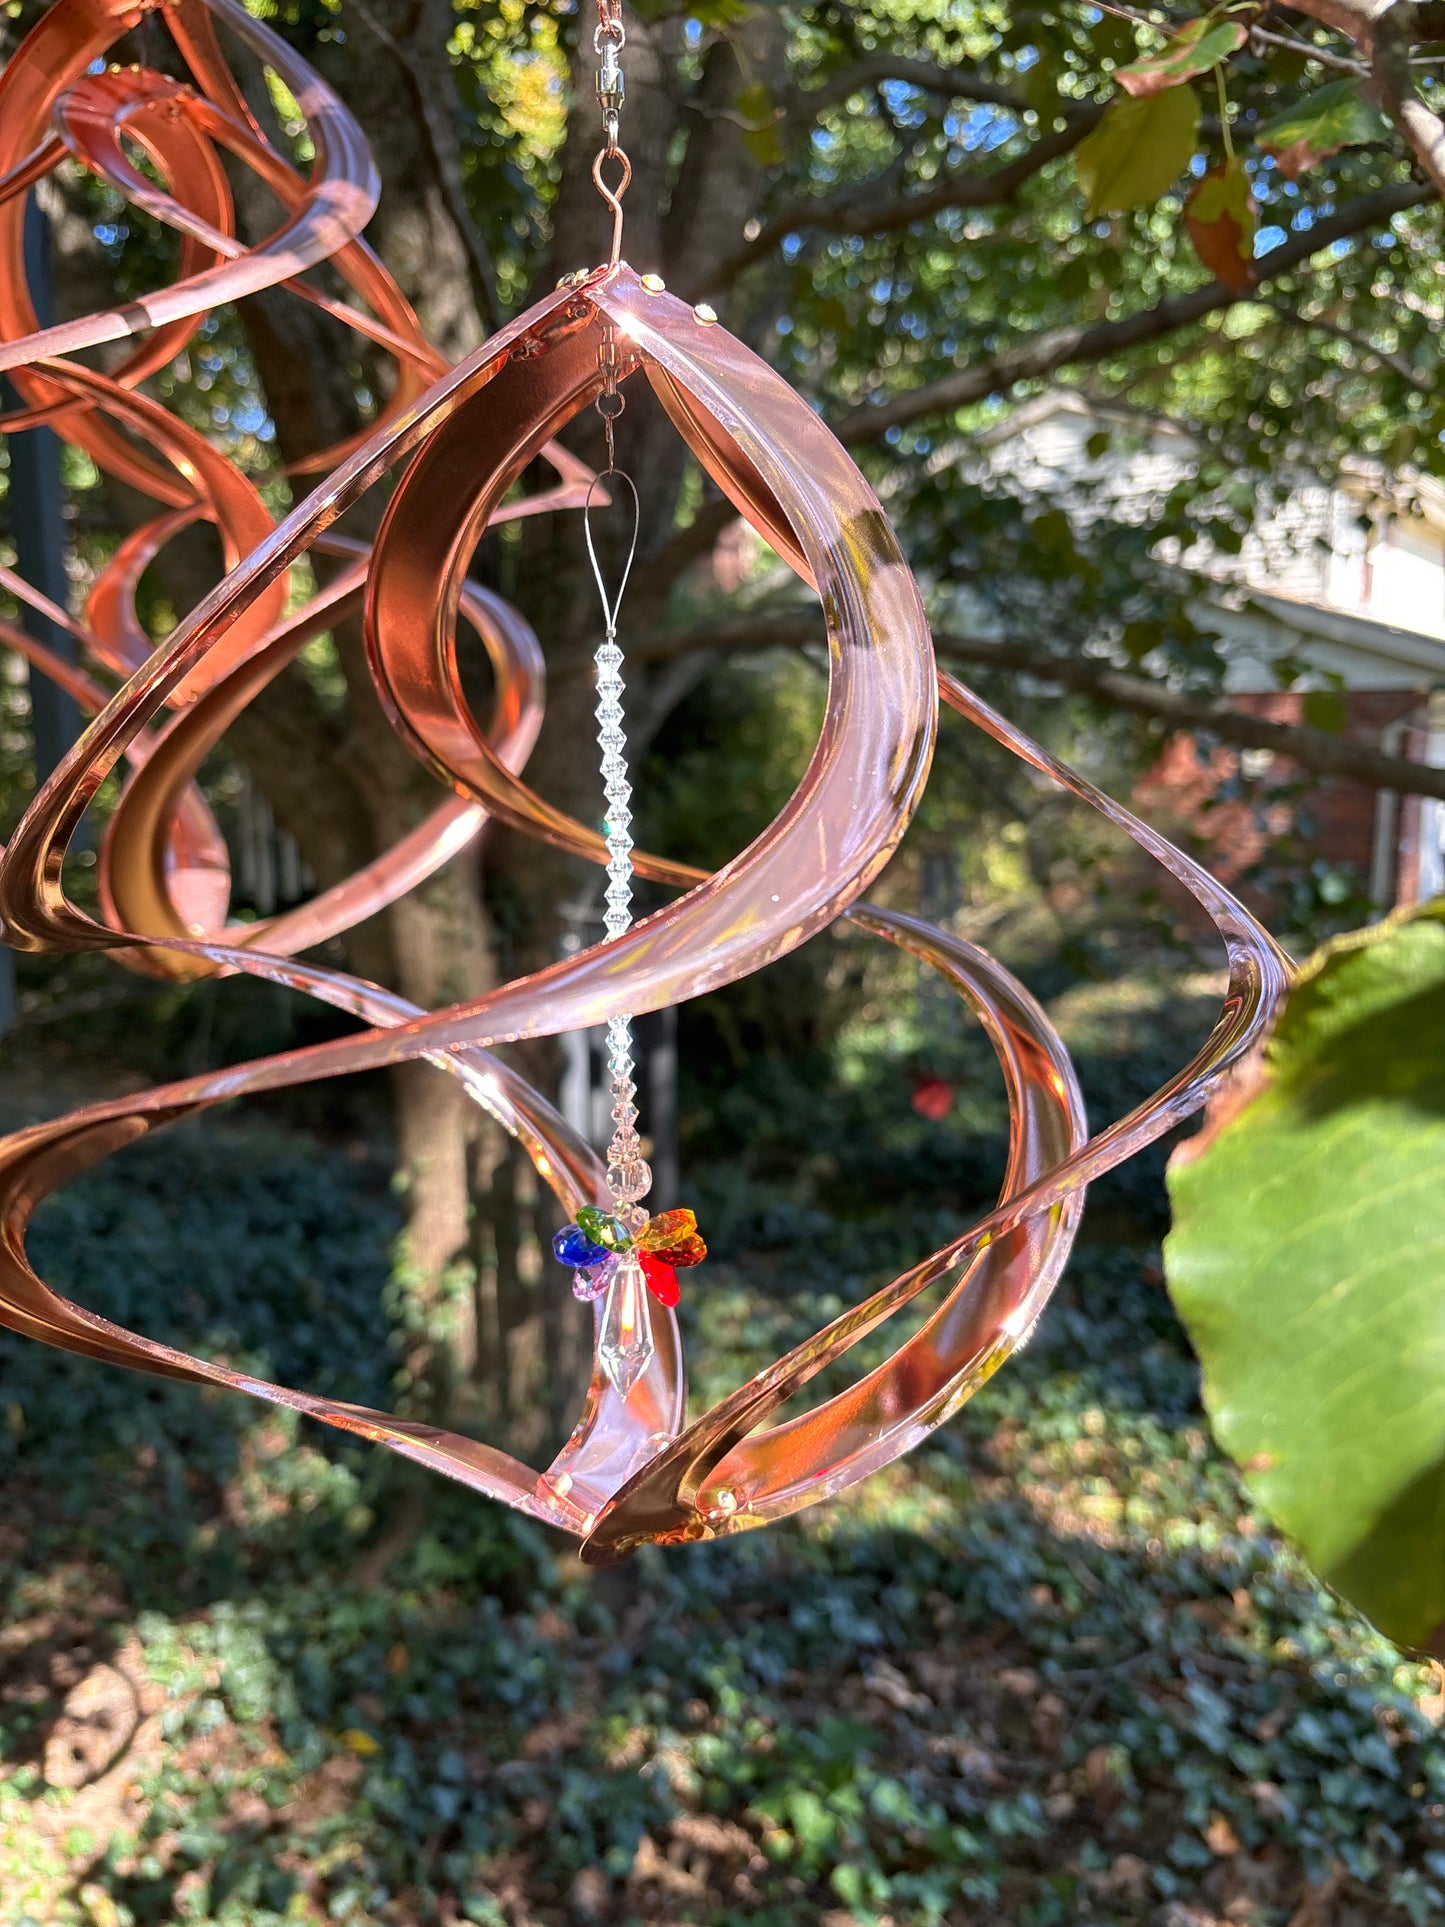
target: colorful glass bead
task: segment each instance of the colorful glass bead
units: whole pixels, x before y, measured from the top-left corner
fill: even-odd
[[[690,1209],[680,1208],[653,1215],[638,1234],[638,1246],[644,1250],[657,1250],[697,1231],[696,1216]]]
[[[647,1251],[640,1250],[638,1257],[648,1288],[661,1304],[669,1308],[675,1307],[680,1299],[680,1289],[673,1266]]]
[[[677,1269],[697,1265],[708,1255],[693,1212],[683,1207],[647,1217],[639,1207],[613,1213],[594,1205],[579,1209],[576,1222],[565,1227],[552,1239],[555,1256],[574,1270],[573,1291],[584,1303],[608,1294],[599,1341],[599,1358],[613,1384],[625,1396],[652,1354],[652,1341],[646,1304],[648,1293],[669,1310],[681,1301]]]
[[[698,1232],[695,1214],[689,1209],[676,1209],[653,1216],[638,1234],[638,1249],[651,1252],[668,1265],[685,1268],[700,1263],[707,1256],[707,1247]]]
[[[574,1272],[573,1289],[575,1297],[584,1302],[590,1302],[606,1291],[617,1269],[620,1260],[613,1254],[603,1254],[599,1262],[579,1267]]]
[[[589,1206],[578,1210],[577,1223],[581,1230],[596,1244],[609,1251],[618,1252],[630,1249],[634,1242],[631,1232],[618,1217],[599,1208]]]
[[[606,1248],[591,1237],[578,1222],[565,1226],[555,1234],[552,1243],[555,1257],[563,1264],[575,1268],[595,1265],[608,1255]]]
[[[669,1265],[678,1268],[689,1268],[702,1262],[707,1257],[707,1246],[699,1235],[693,1233],[658,1247],[651,1247],[652,1254]]]

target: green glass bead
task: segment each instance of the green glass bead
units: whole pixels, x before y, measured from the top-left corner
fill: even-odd
[[[634,1241],[630,1232],[618,1217],[597,1207],[584,1207],[576,1213],[576,1223],[595,1243],[612,1252],[625,1252],[633,1247]]]

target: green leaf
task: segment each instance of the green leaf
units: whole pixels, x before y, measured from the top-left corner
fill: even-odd
[[[1318,955],[1291,996],[1250,1094],[1219,1106],[1202,1136],[1177,1152],[1169,1177],[1176,1222],[1165,1247],[1169,1285],[1203,1363],[1205,1400],[1217,1435],[1273,1522],[1296,1539],[1318,1572],[1399,1643],[1445,1653],[1445,1188],[1445,899],[1415,913],[1335,941]]]
[[[1100,62],[1122,63],[1136,50],[1136,42],[1131,21],[1117,15],[1101,13],[1088,24],[1087,30],[1092,49]]]
[[[1348,716],[1344,698],[1338,691],[1330,689],[1313,689],[1305,693],[1302,704],[1302,719],[1307,726],[1334,734],[1342,734],[1346,727]]]
[[[1200,115],[1198,99],[1188,86],[1176,86],[1140,99],[1124,95],[1111,103],[1097,127],[1075,150],[1075,167],[1079,182],[1087,198],[1086,219],[1122,212],[1158,200],[1185,167],[1196,149]]]
[[[1106,288],[1115,289],[1122,285],[1127,273],[1127,268],[1122,247],[1106,242],[1090,258],[1090,265],[1099,282]]]
[[[1060,508],[1050,508],[1031,518],[1029,525],[1031,537],[1039,552],[1056,561],[1073,559],[1076,547],[1072,525],[1066,511]]]
[[[820,1859],[834,1842],[837,1832],[836,1823],[819,1797],[809,1789],[797,1788],[789,1791],[786,1797],[786,1809],[791,1829],[805,1858],[812,1862]]]
[[[1047,45],[1039,47],[1037,59],[1016,77],[1015,84],[1019,93],[1026,103],[1042,117],[1057,110],[1059,100],[1057,83],[1061,69],[1057,54]]]
[[[1322,160],[1349,146],[1367,144],[1388,136],[1389,128],[1381,113],[1366,99],[1357,81],[1346,79],[1326,85],[1265,126],[1257,136],[1258,146],[1275,158],[1282,173],[1291,181]]]
[[[1069,301],[1077,300],[1088,293],[1094,281],[1088,258],[1076,255],[1066,260],[1055,276],[1055,284],[1062,298]]]
[[[1163,48],[1115,71],[1115,80],[1134,97],[1145,97],[1205,74],[1244,44],[1248,29],[1239,18],[1206,16],[1189,22],[1170,38]]]
[[[1205,173],[1185,201],[1185,225],[1201,263],[1235,294],[1247,293],[1253,282],[1253,253],[1257,224],[1257,210],[1243,158],[1235,155]]]
[[[1158,623],[1151,621],[1131,621],[1125,625],[1120,637],[1120,642],[1126,656],[1135,665],[1140,664],[1160,644],[1160,629]]]
[[[863,1875],[857,1867],[845,1863],[834,1868],[830,1876],[830,1883],[838,1897],[850,1908],[856,1911],[860,1909],[866,1899]]]

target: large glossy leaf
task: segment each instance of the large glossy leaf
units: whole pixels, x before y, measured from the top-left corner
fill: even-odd
[[[1200,113],[1197,97],[1189,86],[1177,86],[1139,99],[1126,95],[1113,100],[1095,130],[1079,145],[1075,155],[1076,173],[1087,198],[1086,219],[1121,212],[1156,201],[1176,179],[1196,150]]]
[[[1115,71],[1115,79],[1131,96],[1144,97],[1206,73],[1242,46],[1248,34],[1244,22],[1237,18],[1205,17],[1188,22],[1171,37],[1163,48]]]
[[[1445,1654],[1445,979],[1445,901],[1412,916],[1338,941],[1320,954],[1291,998],[1250,1094],[1219,1107],[1203,1134],[1177,1154],[1169,1177],[1176,1223],[1165,1248],[1169,1283],[1203,1363],[1205,1400],[1217,1435],[1271,1519],[1296,1539],[1319,1573],[1400,1643]]]
[[[1276,158],[1280,170],[1288,179],[1296,179],[1303,172],[1345,148],[1388,138],[1390,128],[1378,110],[1365,98],[1357,82],[1347,79],[1326,85],[1262,128],[1257,137],[1259,147]]]

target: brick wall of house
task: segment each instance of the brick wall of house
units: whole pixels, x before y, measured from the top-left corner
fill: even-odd
[[[1253,777],[1248,794],[1234,794],[1242,770],[1241,751],[1225,744],[1203,750],[1191,734],[1170,738],[1157,762],[1136,787],[1136,797],[1145,814],[1185,837],[1223,881],[1233,884],[1268,859],[1269,846],[1289,832],[1295,811],[1302,807],[1313,824],[1309,835],[1300,837],[1306,856],[1349,865],[1368,888],[1375,863],[1377,825],[1387,848],[1386,896],[1391,901],[1413,901],[1418,864],[1419,799],[1384,799],[1366,785],[1338,778],[1311,779],[1288,759],[1275,754],[1264,769],[1244,751],[1243,768]],[[1416,758],[1424,755],[1425,690],[1353,689],[1343,693],[1347,737]],[[1304,695],[1299,692],[1240,693],[1231,698],[1238,707],[1274,722],[1302,722]],[[1270,791],[1291,787],[1304,774],[1309,788],[1297,798],[1270,798]],[[1258,899],[1262,909],[1269,910],[1267,896]]]

